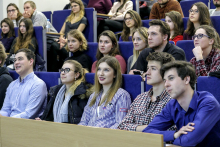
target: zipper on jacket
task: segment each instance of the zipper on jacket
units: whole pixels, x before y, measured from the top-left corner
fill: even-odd
[[[74,125],[73,111],[73,109],[71,103],[70,104],[70,105],[72,112],[71,118]]]

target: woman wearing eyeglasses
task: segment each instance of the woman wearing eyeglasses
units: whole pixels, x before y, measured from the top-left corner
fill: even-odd
[[[196,29],[198,29],[200,25],[212,25],[211,21],[208,7],[202,2],[198,2],[194,4],[193,4],[190,10],[189,11],[189,17],[187,25],[187,29],[184,31],[183,36],[183,40],[192,40],[192,36],[194,35]]]
[[[137,12],[133,10],[129,10],[125,15],[123,25],[123,30],[121,35],[119,39],[119,41],[132,41],[132,35],[135,29],[137,29],[137,28],[142,26],[142,22],[140,16]]]
[[[206,25],[201,25],[196,31],[194,36],[193,36],[195,48],[192,50],[195,57],[194,57],[189,61],[195,66],[197,78],[198,77],[201,76],[208,76],[210,72],[212,72],[219,71],[220,69],[220,43],[219,35],[213,27]]]
[[[84,109],[83,115],[79,124],[78,125],[98,127],[105,128],[117,129],[117,127],[127,113],[128,109],[130,108],[131,100],[129,93],[120,87],[122,83],[122,76],[120,68],[120,65],[118,61],[115,57],[109,56],[105,56],[98,61],[97,66],[95,77],[94,93],[91,95],[87,104]]]
[[[12,3],[10,3],[7,7],[7,17],[13,21],[14,25],[14,27],[17,27],[18,26],[20,21],[23,17],[23,16],[16,4]]]
[[[84,69],[79,62],[72,60],[68,60],[66,61],[65,61],[61,69],[60,70],[60,77],[62,84],[55,86],[50,88],[49,95],[49,101],[43,114],[40,118],[36,118],[36,120],[43,120],[56,122],[63,123],[68,123],[77,124],[80,122],[83,111],[86,104],[91,93],[91,89],[88,89],[87,85],[85,83],[85,75],[88,71]]]

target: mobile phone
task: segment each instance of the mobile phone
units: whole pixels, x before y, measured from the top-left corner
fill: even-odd
[[[139,71],[133,71],[134,75],[141,75],[141,72]]]

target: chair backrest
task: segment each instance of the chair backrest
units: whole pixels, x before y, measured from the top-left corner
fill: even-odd
[[[211,16],[211,20],[214,28],[215,28],[219,35],[220,35],[220,16]]]
[[[149,20],[142,20],[142,26],[148,28],[149,28],[149,22],[153,20],[151,19],[147,19]]]
[[[146,80],[145,82],[145,88],[144,89],[146,92],[150,90],[151,87],[152,89],[152,86],[147,84]]]
[[[46,16],[47,20],[48,18],[50,22],[52,22],[51,18],[52,12],[50,11],[43,11],[42,13]]]
[[[96,58],[96,54],[98,47],[98,43],[88,42],[88,47],[86,51],[85,50],[85,54],[87,54],[90,58],[92,61],[92,63],[96,61],[97,59]]]
[[[197,91],[207,91],[213,94],[220,104],[220,80],[220,79],[219,79],[215,77],[201,76],[197,78],[197,82],[196,87]]]
[[[217,7],[213,4],[213,0],[210,0],[210,9],[215,9]]]
[[[184,17],[183,20],[184,30],[186,30],[187,26],[187,24],[189,17]]]
[[[138,8],[137,7],[136,3],[138,2],[139,4],[139,1],[135,0],[131,0],[133,3],[133,10],[136,11],[137,11],[137,9],[140,9]]]
[[[176,46],[177,46],[183,49],[185,53],[186,57],[186,60],[189,61],[194,57],[194,55],[192,51],[192,50],[194,47],[194,41],[192,40],[179,40],[181,41],[177,41]]]
[[[133,42],[118,42],[119,46],[119,48],[121,55],[124,59],[126,62],[126,64],[128,59],[132,54],[133,56]]]
[[[68,15],[69,16],[71,12],[71,10],[57,10],[59,11],[54,11],[52,17],[52,24],[57,31],[60,32],[61,29]]]

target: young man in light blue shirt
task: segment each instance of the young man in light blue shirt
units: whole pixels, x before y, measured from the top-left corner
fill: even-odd
[[[8,87],[6,92],[6,96],[4,101],[3,106],[0,112],[0,116],[14,117],[17,118],[33,119],[40,116],[43,112],[46,105],[47,92],[47,88],[45,83],[34,74],[33,69],[34,64],[35,60],[35,56],[33,52],[31,50],[27,49],[19,49],[16,54],[15,57],[14,65],[15,67],[15,71],[19,74],[19,78],[11,83]]]

